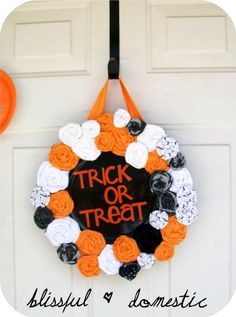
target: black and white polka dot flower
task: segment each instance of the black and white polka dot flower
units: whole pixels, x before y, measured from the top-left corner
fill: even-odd
[[[155,262],[155,258],[154,258],[153,254],[142,253],[138,256],[137,261],[139,265],[142,269],[149,269],[153,266]]]
[[[47,190],[41,187],[37,187],[33,189],[32,192],[30,199],[32,203],[33,206],[37,208],[39,207],[43,207],[47,206],[50,200],[50,192]]]
[[[175,157],[179,152],[180,151],[179,146],[177,142],[174,138],[166,136],[167,137],[162,137],[159,141],[156,146],[158,154],[163,158],[166,160],[168,160]]]
[[[130,281],[132,281],[137,275],[140,270],[140,266],[137,261],[133,261],[135,262],[123,263],[122,265],[119,269],[119,275],[124,278]]]
[[[176,217],[178,221],[179,222],[185,225],[189,225],[196,221],[198,219],[199,213],[198,208],[197,210],[196,206],[193,206],[189,208],[181,208],[181,207],[177,209],[176,213]]]
[[[168,215],[166,212],[157,210],[152,211],[149,216],[149,221],[150,225],[158,230],[164,228],[168,223],[169,216]]]
[[[196,191],[193,190],[191,186],[184,186],[179,190],[177,194],[177,198],[178,206],[182,208],[190,208],[194,205],[196,204],[197,200],[197,196]]]

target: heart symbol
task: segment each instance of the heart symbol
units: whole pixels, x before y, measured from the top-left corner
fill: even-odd
[[[113,293],[114,292],[107,293],[109,292],[106,292],[103,297],[108,303],[110,303]]]

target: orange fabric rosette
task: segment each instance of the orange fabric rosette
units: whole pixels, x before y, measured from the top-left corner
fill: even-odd
[[[174,255],[174,245],[168,242],[164,241],[162,241],[160,245],[156,248],[154,255],[157,260],[162,261],[167,261],[171,259]]]
[[[48,159],[52,166],[56,167],[56,168],[68,171],[76,167],[79,161],[79,159],[69,146],[66,145],[62,143],[57,143],[59,144],[56,144],[52,147],[50,153],[49,151]]]
[[[97,119],[97,121],[100,125],[101,129],[101,132],[110,132],[115,128],[114,126],[113,119],[113,115],[109,113],[105,113]]]
[[[167,171],[170,169],[168,165],[166,160],[165,160],[159,156],[156,150],[155,150],[151,152],[150,152],[148,156],[148,160],[145,167],[146,171],[150,173],[151,174],[156,171],[159,170]]]
[[[52,211],[55,218],[60,218],[68,216],[73,210],[74,206],[74,203],[69,194],[67,191],[60,191],[58,192],[50,195],[50,201],[47,207]]]
[[[130,143],[136,140],[136,139],[134,136],[130,135],[126,127],[123,128],[114,128],[112,134],[113,132],[113,135],[115,142],[113,147],[112,150],[113,153],[119,156],[125,156],[125,153],[127,148],[129,144]]]
[[[114,139],[113,134],[110,132],[101,132],[96,138],[95,142],[98,149],[102,151],[103,152],[107,152],[111,151],[114,145],[115,140]]]
[[[98,276],[101,272],[101,269],[99,268],[98,257],[95,255],[85,255],[78,258],[77,265],[79,271],[86,277]]]
[[[178,222],[175,216],[171,216],[169,219],[168,223],[162,230],[161,228],[161,232],[163,240],[172,244],[176,245],[180,243],[185,239],[187,231],[187,227],[184,225]]]
[[[122,235],[116,239],[113,245],[113,249],[115,256],[116,257],[118,261],[126,263],[129,262],[135,261],[140,253],[140,251],[135,240],[124,235]]]
[[[101,132],[100,134],[96,139],[96,144],[99,149],[104,152],[111,151],[114,155],[124,156],[127,148],[128,144],[136,140],[135,136],[130,135],[127,129],[128,128],[116,128],[114,125],[113,119],[113,115],[108,113],[105,113],[97,119],[98,123],[99,123],[101,128]],[[110,134],[110,132],[112,134],[112,138]]]
[[[91,255],[96,255],[98,256],[105,247],[106,243],[106,242],[102,234],[99,232],[91,230],[83,230],[80,234],[78,239],[76,242],[76,244],[82,254]]]

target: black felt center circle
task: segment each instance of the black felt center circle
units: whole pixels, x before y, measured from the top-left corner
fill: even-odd
[[[153,209],[154,203],[156,198],[152,195],[149,186],[149,182],[150,174],[144,169],[136,169],[126,163],[124,157],[118,156],[110,152],[103,152],[96,161],[80,161],[76,168],[70,172],[70,179],[68,191],[74,202],[75,206],[71,215],[78,223],[82,230],[89,229],[101,232],[108,243],[113,243],[116,238],[123,234],[133,237],[134,230],[147,221],[150,213]]]

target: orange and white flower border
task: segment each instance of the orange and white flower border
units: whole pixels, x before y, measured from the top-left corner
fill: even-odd
[[[125,274],[119,274],[130,280],[135,277],[140,268],[149,269],[157,261],[167,261],[173,257],[175,246],[185,239],[187,226],[198,218],[198,212],[196,206],[196,197],[191,176],[187,169],[182,164],[184,159],[180,151],[178,143],[172,138],[168,137],[160,126],[142,123],[142,130],[132,133],[131,126],[132,120],[129,112],[123,109],[119,109],[113,114],[105,113],[96,120],[87,120],[81,125],[77,123],[70,123],[60,129],[59,134],[60,142],[51,147],[47,160],[40,165],[37,175],[37,187],[33,189],[31,199],[33,206],[37,208],[34,218],[36,223],[45,233],[50,242],[64,253],[63,255],[58,254],[61,260],[70,264],[76,264],[80,272],[87,277],[99,275],[101,271],[111,275],[120,273],[122,266],[125,266]],[[127,163],[138,169],[145,168],[151,177],[156,175],[160,177],[155,185],[160,186],[160,180],[169,182],[168,189],[174,193],[177,203],[177,209],[171,213],[161,210],[150,211],[149,223],[155,230],[160,230],[163,240],[156,248],[153,254],[141,252],[135,240],[124,235],[119,236],[112,245],[107,244],[102,234],[91,230],[85,230],[81,231],[76,221],[70,215],[74,207],[74,203],[67,190],[69,182],[69,172],[75,168],[80,160],[95,161],[101,153],[110,151],[116,155],[123,156]],[[68,261],[66,246],[70,246],[70,258]],[[178,165],[178,155],[181,164]],[[127,264],[131,264],[130,271]]]

